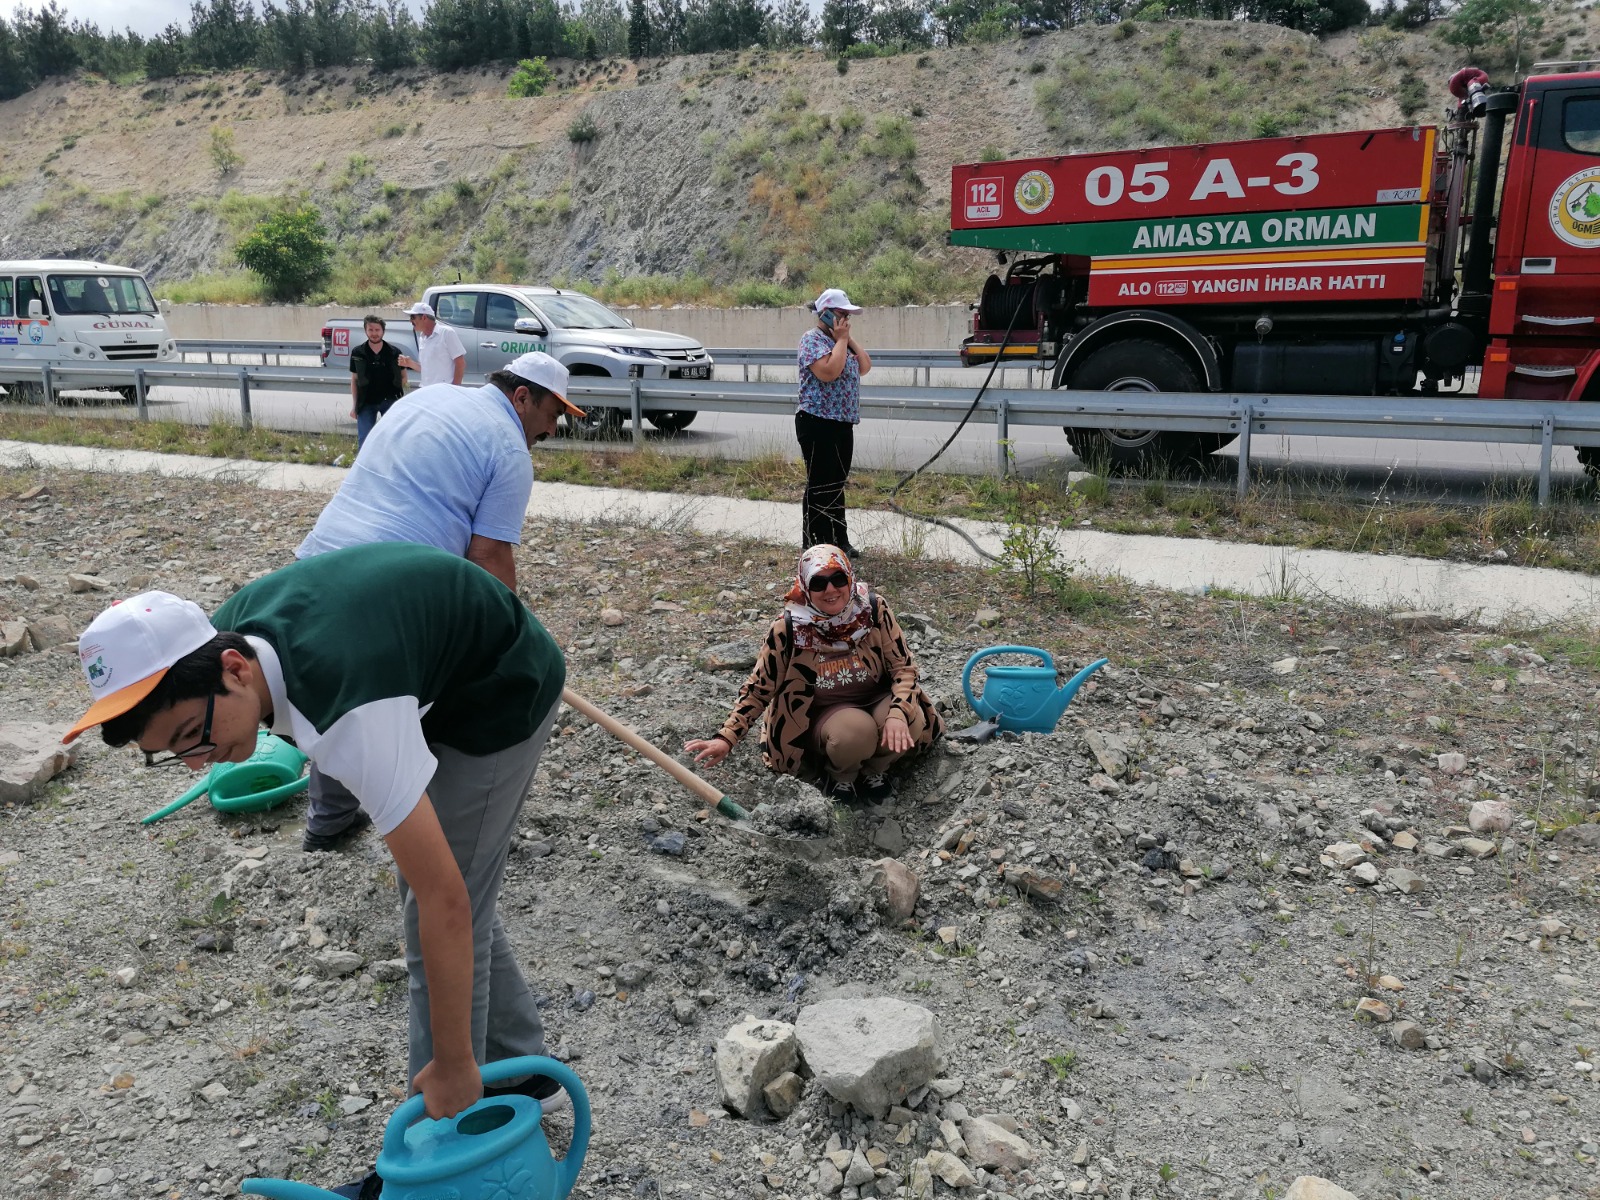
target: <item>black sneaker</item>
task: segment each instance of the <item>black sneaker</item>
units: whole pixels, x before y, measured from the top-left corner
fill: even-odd
[[[830,782],[825,791],[830,800],[836,803],[854,804],[858,802],[859,797],[855,783],[835,780]]]
[[[358,1181],[331,1189],[332,1194],[350,1200],[379,1200],[382,1190],[382,1182],[375,1170]]]
[[[530,1076],[518,1083],[506,1085],[489,1085],[484,1087],[485,1098],[512,1094],[526,1095],[540,1101],[542,1114],[546,1116],[571,1109],[571,1101],[565,1090],[553,1079],[538,1075]]]
[[[331,852],[339,849],[352,837],[372,824],[370,816],[359,809],[353,819],[343,828],[333,833],[314,833],[307,829],[303,837],[302,848],[304,852]]]
[[[875,805],[883,804],[894,798],[895,790],[885,775],[880,773],[864,772],[857,781],[857,792],[865,802]]]

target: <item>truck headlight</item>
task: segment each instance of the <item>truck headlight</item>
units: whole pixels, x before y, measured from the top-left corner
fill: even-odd
[[[620,356],[629,357],[634,357],[653,360],[657,357],[654,352],[646,349],[622,346],[607,346],[609,351]]]

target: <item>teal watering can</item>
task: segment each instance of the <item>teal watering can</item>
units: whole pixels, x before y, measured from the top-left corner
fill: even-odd
[[[1100,658],[1082,669],[1065,685],[1058,688],[1056,670],[1051,654],[1041,649],[1023,646],[1007,645],[987,648],[976,653],[968,660],[963,671],[962,686],[969,705],[980,717],[997,723],[1001,731],[1047,733],[1052,731],[1073,697],[1088,678],[1107,664],[1108,659]],[[974,669],[982,660],[1001,654],[1017,654],[1033,656],[1041,660],[1043,665],[996,665],[986,668],[983,694],[975,697],[971,682]]]
[[[298,748],[272,734],[263,731],[259,733],[256,749],[249,758],[240,763],[217,763],[193,786],[169,804],[143,818],[141,824],[151,824],[169,815],[209,791],[212,807],[224,812],[253,812],[267,809],[308,788],[309,777],[300,775],[308,758]]]
[[[574,1071],[547,1056],[500,1060],[482,1067],[483,1081],[488,1084],[532,1074],[553,1079],[567,1091],[574,1109],[574,1132],[566,1157],[556,1162],[540,1127],[542,1108],[537,1100],[519,1093],[486,1097],[453,1118],[423,1121],[424,1101],[420,1094],[409,1097],[390,1118],[376,1168],[382,1181],[381,1200],[564,1200],[575,1186],[589,1143],[591,1113],[586,1091]],[[248,1178],[240,1183],[240,1193],[282,1200],[338,1200],[330,1191],[298,1182]]]

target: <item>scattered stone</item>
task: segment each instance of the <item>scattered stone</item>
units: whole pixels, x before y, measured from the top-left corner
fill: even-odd
[[[16,657],[28,652],[31,648],[27,632],[27,622],[17,620],[0,622],[0,657]]]
[[[234,946],[234,940],[232,934],[225,930],[208,929],[201,932],[195,937],[194,944],[196,949],[216,953],[221,953],[233,950]]]
[[[878,998],[870,999],[834,999],[803,1009],[794,1028],[806,1063],[819,1085],[830,1095],[868,1115],[882,1119],[892,1104],[901,1103],[914,1091],[930,1083],[942,1065],[934,1016],[925,1008],[899,1000]]]
[[[1565,827],[1557,832],[1555,840],[1558,844],[1578,846],[1584,848],[1600,848],[1600,823],[1586,822]]]
[[[1404,1050],[1411,1051],[1420,1050],[1426,1048],[1426,1035],[1417,1023],[1407,1020],[1402,1020],[1393,1023],[1387,1031],[1390,1042]]]
[[[1269,667],[1272,673],[1278,675],[1288,675],[1294,673],[1298,664],[1298,658],[1291,656],[1272,662]]]
[[[928,1153],[924,1159],[931,1174],[952,1188],[965,1188],[977,1186],[977,1179],[960,1158],[948,1152],[935,1150]]]
[[[1394,835],[1390,844],[1397,849],[1410,852],[1415,852],[1419,844],[1419,840],[1416,835],[1407,830],[1402,830]]]
[[[1509,832],[1512,826],[1513,814],[1508,804],[1499,800],[1485,800],[1472,803],[1467,822],[1474,833]]]
[[[844,1185],[843,1174],[831,1160],[825,1158],[819,1169],[818,1187],[822,1194],[829,1196],[836,1194]]]
[[[612,607],[604,607],[600,613],[600,619],[603,625],[610,627],[618,627],[624,624],[625,616],[619,609]]]
[[[408,969],[404,959],[379,960],[369,964],[368,970],[375,980],[381,982],[397,982],[408,977]]]
[[[646,846],[654,852],[674,857],[681,857],[685,852],[688,841],[687,835],[682,831],[670,830],[646,837]]]
[[[124,967],[114,972],[113,978],[118,986],[124,988],[131,988],[137,981],[139,977],[139,970],[135,967]]]
[[[1030,1145],[1016,1134],[987,1118],[975,1117],[962,1122],[961,1132],[967,1148],[966,1160],[974,1167],[1014,1173],[1025,1169],[1035,1162],[1036,1154]]]
[[[101,1167],[96,1170],[92,1179],[93,1186],[98,1188],[109,1186],[115,1181],[116,1175],[114,1169],[107,1167]]]
[[[28,622],[27,629],[28,636],[35,650],[41,651],[76,641],[76,634],[71,625],[63,616],[44,616]]]
[[[1350,871],[1350,875],[1364,885],[1371,886],[1376,884],[1380,878],[1378,868],[1372,862],[1362,862],[1355,865]]]
[[[1128,766],[1129,747],[1127,739],[1121,735],[1086,729],[1084,736],[1085,743],[1106,775],[1114,780],[1124,775]]]
[[[867,882],[874,895],[876,908],[892,923],[902,922],[913,915],[920,895],[921,881],[915,873],[896,859],[882,858],[871,864],[866,870]]]
[[[800,1046],[795,1027],[785,1022],[760,1019],[747,1015],[744,1021],[730,1029],[717,1044],[714,1062],[721,1102],[734,1112],[749,1119],[757,1119],[765,1113],[763,1089],[780,1076],[795,1069],[798,1063]]]
[[[973,619],[980,626],[986,628],[991,627],[1002,620],[1003,614],[998,610],[988,607],[978,608]]]
[[[1483,859],[1494,856],[1497,852],[1497,847],[1494,842],[1479,838],[1469,838],[1457,839],[1454,844],[1468,855],[1475,859]]]
[[[851,1157],[850,1162],[845,1171],[844,1180],[846,1186],[859,1187],[864,1184],[872,1182],[876,1177],[876,1173],[867,1159],[862,1147],[858,1145]]]
[[[198,1089],[197,1095],[211,1104],[215,1104],[226,1098],[231,1094],[228,1088],[219,1081],[213,1081]]]
[[[365,961],[359,953],[345,950],[327,950],[314,956],[314,961],[328,978],[337,978],[347,976],[359,970]]]
[[[69,592],[76,594],[104,591],[110,588],[111,584],[98,576],[73,573],[66,576]]]
[[[939,1129],[946,1146],[952,1153],[964,1157],[968,1152],[965,1140],[954,1121],[946,1119],[940,1122]]]
[[[1438,768],[1441,773],[1452,776],[1458,775],[1465,771],[1467,764],[1466,756],[1458,752],[1445,752],[1437,755],[1436,762]]]
[[[697,665],[703,670],[711,672],[731,672],[746,673],[754,667],[756,659],[756,650],[750,642],[731,641],[709,647],[699,654]]]
[[[35,722],[8,722],[0,725],[0,804],[27,804],[41,796],[47,783],[75,764],[80,744],[62,745],[61,738],[68,728]]]
[[[1064,885],[1060,880],[1043,875],[1031,867],[1007,864],[1003,869],[1003,878],[1005,882],[1029,897],[1050,902],[1059,901]]]
[[[1339,842],[1328,846],[1324,849],[1322,857],[1326,864],[1348,869],[1367,860],[1367,853],[1360,845],[1350,842]]]
[[[910,1200],[933,1200],[933,1173],[926,1158],[918,1158],[911,1165],[908,1177]]]
[[[1381,1024],[1388,1024],[1393,1018],[1392,1010],[1389,1005],[1383,1001],[1370,997],[1364,997],[1356,1004],[1356,1013],[1365,1015],[1375,1022]]]
[[[762,1096],[769,1111],[776,1117],[780,1119],[789,1115],[799,1103],[804,1089],[804,1080],[792,1070],[784,1073],[765,1085],[762,1090]]]
[[[1405,868],[1391,868],[1384,872],[1385,881],[1402,893],[1410,895],[1419,893],[1429,885],[1426,878]]]

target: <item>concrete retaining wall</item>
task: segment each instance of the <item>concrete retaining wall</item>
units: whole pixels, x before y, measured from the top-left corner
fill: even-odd
[[[167,316],[169,327],[179,339],[296,341],[316,339],[324,322],[334,317],[361,318],[363,310],[332,307],[273,306],[173,305]],[[695,336],[703,345],[730,347],[793,347],[813,319],[806,309],[681,309],[621,309],[637,325]],[[854,318],[856,340],[867,348],[956,348],[966,334],[969,309],[964,304],[925,307],[868,308]],[[398,308],[378,310],[386,318],[398,315]]]

